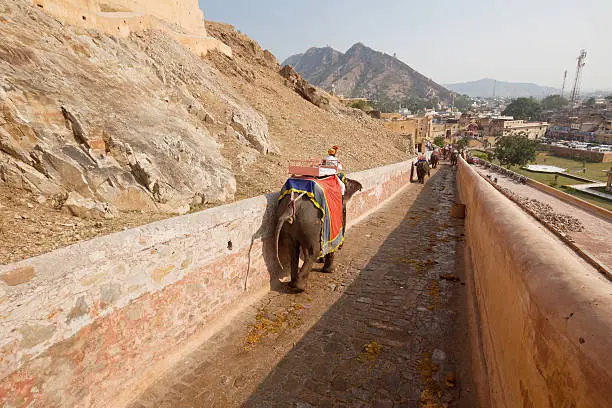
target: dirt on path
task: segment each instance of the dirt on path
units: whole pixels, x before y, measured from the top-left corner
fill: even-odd
[[[313,272],[306,293],[289,295],[282,290],[272,291],[253,307],[245,311],[226,328],[166,372],[163,377],[136,399],[129,408],[157,407],[370,407],[477,407],[472,371],[467,309],[467,290],[463,268],[455,255],[462,250],[463,220],[449,218],[449,210],[455,200],[455,169],[443,164],[425,185],[412,184],[377,212],[347,232],[346,243],[339,255],[335,273],[327,274]]]
[[[528,185],[519,183],[509,178],[493,172],[489,169],[473,166],[475,170],[485,177],[490,174],[492,177],[497,179],[498,186],[509,190],[518,196],[550,205],[556,213],[566,216],[570,216],[578,220],[583,227],[581,231],[570,231],[565,234],[575,242],[577,246],[591,254],[607,267],[612,269],[612,223],[596,215]]]

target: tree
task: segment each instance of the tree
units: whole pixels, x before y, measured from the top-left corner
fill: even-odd
[[[445,145],[445,138],[442,136],[437,136],[436,138],[435,136],[433,143],[441,148],[443,148]]]
[[[549,95],[542,100],[540,104],[543,110],[558,110],[562,108],[568,104],[568,100],[560,95]]]
[[[612,93],[611,95],[607,95],[605,98],[606,100],[611,101],[612,101]]]
[[[363,111],[368,112],[373,110],[373,108],[368,102],[361,100],[354,102],[349,105],[352,109],[353,108],[359,109]]]
[[[519,135],[501,136],[496,139],[495,156],[501,164],[507,166],[516,165],[523,166],[530,162],[534,162],[536,158],[537,154],[536,150],[539,142],[535,140],[531,140],[524,134],[517,134]]]
[[[464,149],[468,146],[469,142],[469,141],[468,137],[463,137],[457,141],[457,145],[459,149]]]
[[[518,98],[514,100],[508,106],[504,111],[502,115],[512,116],[516,119],[529,120],[533,118],[537,118],[541,111],[541,106],[535,99],[531,98]]]
[[[467,95],[456,95],[454,102],[455,107],[461,112],[465,112],[469,110],[472,106],[473,102],[471,98]]]
[[[596,103],[596,99],[593,97],[589,97],[584,103],[584,105],[590,108],[594,107]]]

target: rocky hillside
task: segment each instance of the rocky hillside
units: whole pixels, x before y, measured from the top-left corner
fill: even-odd
[[[364,97],[384,102],[402,102],[410,97],[427,98],[437,98],[443,101],[450,101],[451,95],[447,89],[419,73],[403,62],[391,56],[374,50],[358,42],[348,50],[344,54],[329,47],[321,48],[311,48],[304,53],[290,57],[283,63],[292,65],[298,73],[315,85],[329,91],[335,86],[336,93],[349,97]]]
[[[0,177],[0,263],[6,263],[80,240],[163,217],[276,190],[285,179],[287,159],[321,156],[330,144],[340,144],[342,159],[351,171],[406,159],[407,142],[357,110],[343,108],[338,101],[307,83],[294,73],[282,70],[275,58],[256,43],[227,25],[210,23],[209,32],[233,48],[234,59],[212,52],[203,60],[159,31],[140,32],[124,39],[62,24],[25,0],[0,0]]]

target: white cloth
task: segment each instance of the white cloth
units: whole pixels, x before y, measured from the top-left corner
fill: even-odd
[[[329,155],[325,157],[324,158],[322,164],[325,166],[332,166],[336,167],[337,171],[342,171],[342,166],[338,159],[334,156],[333,155]],[[342,196],[344,196],[345,195],[346,187],[345,185],[337,175],[336,174],[336,179],[341,189]]]
[[[338,159],[334,156],[330,155],[323,158],[323,165],[331,166],[335,166],[336,167],[338,171],[342,171],[342,166]]]
[[[336,178],[340,186],[342,195],[343,197],[345,194],[346,187],[345,185],[340,179],[340,177],[336,176]]]

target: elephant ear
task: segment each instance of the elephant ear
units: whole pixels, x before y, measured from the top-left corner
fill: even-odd
[[[363,187],[361,183],[355,180],[346,178],[345,183],[346,188],[344,198],[346,202],[347,201],[350,200],[355,193],[362,190]]]

